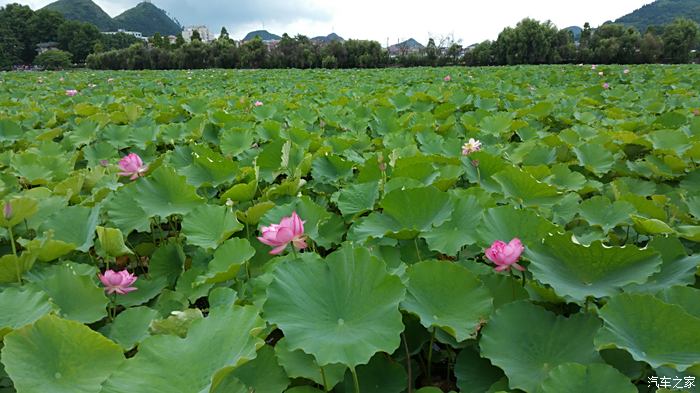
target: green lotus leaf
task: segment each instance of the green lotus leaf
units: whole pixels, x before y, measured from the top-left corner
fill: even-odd
[[[653,274],[644,284],[630,284],[624,288],[624,292],[641,292],[654,293],[676,285],[692,285],[695,281],[695,274],[700,264],[700,255],[696,255],[688,256],[682,243],[676,237],[664,237],[656,236],[649,242],[648,247],[660,253],[663,261],[660,271]]]
[[[240,230],[244,227],[237,219],[235,215],[225,206],[218,206],[205,204],[196,208],[183,217],[182,228],[182,232],[187,238],[188,243],[194,245],[207,249],[214,249],[227,239],[234,233]]]
[[[184,270],[184,265],[186,257],[181,245],[174,241],[170,241],[159,246],[152,255],[149,264],[149,273],[154,279],[162,278],[173,286]],[[137,281],[136,288],[140,284]]]
[[[524,206],[533,206],[550,205],[556,203],[561,196],[558,190],[554,187],[537,180],[529,174],[519,169],[512,167],[507,167],[491,177],[501,186],[501,192],[505,195],[514,199]]]
[[[38,212],[39,208],[39,202],[32,198],[23,197],[21,198],[15,198],[8,201],[4,201],[2,205],[3,213],[7,207],[8,203],[12,212],[9,218],[6,218],[4,214],[0,215],[0,226],[7,228],[11,228],[28,219]]]
[[[23,134],[22,127],[18,124],[8,119],[2,119],[0,122],[0,142],[4,142],[8,141],[13,142],[21,139]]]
[[[263,345],[257,352],[257,356],[252,360],[238,367],[225,377],[225,379],[232,377],[237,379],[242,382],[251,390],[257,393],[276,393],[283,392],[290,383],[290,381],[283,368],[279,365],[273,348],[268,345]]]
[[[661,150],[669,150],[674,152],[680,156],[687,150],[691,148],[690,141],[687,135],[681,129],[672,129],[670,130],[660,130],[649,133],[646,137],[653,143],[654,149]]]
[[[596,196],[586,200],[580,204],[580,215],[592,225],[597,225],[601,227],[606,234],[618,225],[624,223],[628,220],[629,216],[636,212],[633,205],[627,202],[621,201],[612,202],[607,198],[603,196]]]
[[[161,166],[146,177],[140,178],[135,181],[132,192],[134,200],[149,217],[156,216],[164,218],[174,214],[187,214],[202,203],[203,199],[197,195],[195,189],[187,183],[184,176],[177,175],[174,170],[165,166]]]
[[[117,316],[112,324],[108,325],[101,331],[104,335],[120,345],[125,352],[129,351],[142,341],[149,336],[149,326],[154,319],[159,315],[155,310],[143,306],[141,307],[129,308],[122,312]]]
[[[347,367],[340,364],[330,364],[323,367],[323,376],[320,367],[312,355],[307,354],[301,350],[290,350],[288,343],[286,338],[282,338],[274,347],[275,353],[280,364],[284,369],[287,375],[292,378],[303,378],[311,380],[322,385],[324,376],[328,389],[332,389],[336,385],[343,380]]]
[[[221,195],[221,200],[225,200],[230,199],[235,202],[242,202],[249,201],[253,200],[258,189],[258,182],[254,180],[247,183],[243,183],[237,184],[233,186],[228,190]]]
[[[476,233],[480,223],[483,210],[479,201],[475,196],[470,195],[466,197],[456,199],[450,220],[435,228],[429,231],[424,232],[421,236],[425,239],[430,249],[452,256],[456,255],[464,246],[472,244],[476,242]]]
[[[490,246],[494,241],[499,240],[507,242],[514,238],[519,238],[526,246],[540,242],[550,234],[557,232],[559,228],[534,212],[530,210],[518,209],[508,206],[500,206],[488,210],[484,213],[483,222],[477,229],[481,242],[483,246]]]
[[[700,362],[700,343],[697,339],[697,333],[700,329],[700,318],[690,314],[680,305],[667,303],[649,294],[621,294],[611,298],[599,313],[605,324],[596,337],[595,341],[597,348],[619,348],[628,351],[635,360],[643,361],[655,368],[667,366],[681,372]]]
[[[615,162],[615,158],[611,152],[598,144],[592,143],[584,143],[574,148],[573,150],[581,164],[589,170],[597,175],[603,175],[611,170]]]
[[[219,146],[222,153],[231,156],[236,156],[244,152],[249,149],[255,141],[255,136],[252,130],[233,129],[231,130],[223,130],[220,137],[221,141]]]
[[[367,183],[355,184],[345,187],[333,195],[332,199],[336,204],[341,212],[344,216],[349,216],[366,212],[373,209],[379,194],[379,183],[375,182],[369,182]]]
[[[98,247],[103,254],[112,257],[116,257],[129,254],[133,254],[133,252],[125,245],[122,233],[119,229],[113,228],[107,228],[97,225],[96,230],[98,237]]]
[[[449,195],[433,187],[421,187],[423,188],[397,189],[389,192],[380,203],[383,213],[371,213],[367,218],[354,225],[349,235],[349,240],[363,240],[369,237],[381,237],[385,235],[401,239],[410,239],[415,237],[418,232],[425,231],[430,231],[433,226],[439,226],[451,218],[454,207]]]
[[[527,391],[534,391],[551,370],[562,364],[573,362],[585,365],[602,362],[593,345],[593,339],[600,326],[600,321],[591,315],[577,314],[567,318],[555,315],[536,305],[521,301],[507,304],[496,310],[493,316],[482,332],[480,343],[482,355],[487,358],[496,366],[503,369],[509,380],[511,388]]]
[[[331,183],[346,179],[352,176],[353,168],[353,164],[336,155],[325,155],[315,159],[312,164],[312,177],[317,181]]]
[[[68,319],[74,320],[85,323],[90,323],[98,321],[107,315],[106,308],[109,301],[105,294],[104,288],[97,287],[94,279],[85,275],[81,275],[70,266],[65,264],[51,268],[53,272],[35,284],[48,294],[52,301],[58,306],[61,315]]]
[[[493,270],[489,269],[488,274],[483,274],[479,276],[479,278],[490,292],[493,299],[493,308],[494,310],[508,303],[519,300],[528,299],[529,297],[528,291],[521,285],[521,282],[510,276],[501,274],[493,274]],[[482,264],[481,266],[486,266]]]
[[[492,365],[489,360],[481,357],[478,351],[471,348],[466,348],[460,351],[457,357],[454,371],[457,381],[457,385],[462,393],[480,393],[488,391],[492,385],[504,377],[503,371]]]
[[[190,328],[186,338],[169,335],[161,335],[148,337],[140,344],[138,353],[115,371],[104,384],[102,393],[114,393],[131,392],[150,393],[163,392],[184,393],[201,392],[210,387],[214,376],[218,371],[238,366],[255,357],[257,348],[263,344],[262,340],[256,337],[264,325],[255,308],[249,307],[220,308],[212,309],[208,317],[197,321]]]
[[[182,311],[172,311],[168,317],[164,319],[153,320],[148,326],[150,333],[154,335],[175,335],[185,339],[189,330],[193,323],[203,318],[203,313],[198,309],[189,308]]]
[[[226,241],[214,251],[214,257],[209,263],[207,272],[197,278],[196,282],[205,283],[216,283],[223,282],[234,279],[243,265],[251,258],[255,255],[255,249],[252,247],[247,239],[237,238],[233,238]]]
[[[146,213],[137,202],[133,193],[134,185],[133,183],[123,187],[111,195],[106,202],[104,209],[111,223],[127,235],[133,231],[144,232],[149,231],[151,221]]]
[[[657,219],[650,219],[632,214],[631,218],[634,224],[634,228],[638,233],[648,235],[670,234],[674,234],[675,232],[669,225],[662,221]]]
[[[217,186],[232,181],[235,177],[238,170],[237,164],[231,160],[203,145],[195,145],[190,146],[192,158],[191,164],[181,169],[180,173],[186,176],[188,183],[198,187],[205,185]]]
[[[45,262],[49,262],[59,258],[68,254],[76,248],[76,244],[68,243],[58,240],[53,240],[51,237],[51,233],[48,233],[46,237],[42,239],[35,239],[25,244],[24,247],[40,261]]]
[[[22,252],[19,257],[12,254],[7,254],[0,257],[0,283],[5,283],[20,282],[23,274],[31,269],[36,260],[36,255],[29,252]]]
[[[380,351],[391,353],[399,346],[403,326],[398,306],[404,295],[405,290],[399,278],[388,274],[384,263],[372,255],[365,249],[345,247],[327,257],[325,263],[314,261],[284,261],[275,269],[274,280],[267,289],[268,299],[264,306],[264,312],[269,322],[278,325],[287,339],[291,350],[300,349],[314,356],[320,366],[338,363],[353,367],[367,363],[374,354]]]
[[[491,312],[493,300],[489,291],[477,277],[467,269],[453,263],[436,261],[425,261],[410,266],[407,270],[408,283],[406,297],[401,304],[402,309],[418,316],[423,326],[427,328],[442,328],[460,342],[475,336],[481,323],[487,319]]]
[[[682,225],[677,227],[678,236],[684,239],[690,240],[696,242],[700,242],[700,226],[694,226]]]
[[[86,252],[92,247],[94,242],[95,232],[99,218],[99,209],[80,206],[70,206],[58,211],[47,219],[39,228],[40,232],[52,231],[53,239],[77,245],[76,249],[80,251]]]
[[[46,315],[33,324],[14,331],[5,337],[2,352],[2,361],[8,374],[12,380],[17,391],[29,393],[101,393],[102,384],[117,367],[124,363],[124,357],[120,347],[106,338],[81,323],[62,319],[53,315]]]
[[[628,378],[612,367],[605,364],[595,364],[583,365],[575,363],[567,363],[558,366],[557,368],[553,369],[539,387],[537,391],[539,393],[582,392],[618,393],[637,393],[637,388],[630,382]]]
[[[32,287],[14,288],[10,287],[3,290],[0,294],[0,307],[3,311],[0,315],[0,339],[13,330],[32,323],[46,314],[52,311],[54,307],[45,293]]]
[[[511,114],[506,112],[500,112],[492,116],[485,117],[480,121],[479,126],[482,130],[488,133],[497,135],[505,133],[509,131],[513,122]]]
[[[632,283],[643,283],[653,274],[659,271],[662,261],[659,254],[649,249],[639,249],[633,246],[619,247],[609,247],[598,241],[593,241],[589,247],[574,243],[568,234],[548,236],[542,243],[529,245],[526,249],[525,254],[531,262],[529,268],[535,279],[552,286],[559,296],[567,296],[578,301],[584,301],[588,296],[599,297],[611,296],[620,292],[621,288]]]
[[[382,354],[377,354],[370,360],[368,364],[360,366],[356,369],[359,385],[359,391],[363,393],[401,393],[406,391],[408,379],[404,367],[389,357]],[[345,375],[345,379],[343,385],[345,392],[354,392],[354,382],[349,369]]]
[[[137,288],[137,290],[117,298],[117,304],[127,307],[130,307],[143,304],[156,297],[168,284],[164,277],[155,277],[149,278],[142,275],[132,286]]]
[[[656,294],[656,297],[670,304],[675,304],[683,307],[685,311],[694,316],[700,319],[700,290],[692,287],[678,286],[669,287]]]

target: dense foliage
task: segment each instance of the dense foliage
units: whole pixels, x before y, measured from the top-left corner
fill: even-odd
[[[0,73],[0,200],[0,389],[21,393],[304,392],[559,392],[633,393],[655,391],[653,380],[684,386],[700,375],[700,286],[698,278],[700,261],[700,69],[689,66],[586,66],[521,67],[327,71],[323,70]]]
[[[59,13],[67,19],[80,22],[89,23],[95,26],[102,31],[113,31],[117,29],[117,25],[111,17],[96,4],[91,0],[57,0],[44,7],[43,9]]]
[[[58,70],[67,69],[71,67],[72,61],[72,54],[68,52],[60,50],[50,50],[39,55],[34,59],[34,64],[39,66],[46,70]]]
[[[650,27],[668,25],[678,18],[689,18],[693,20],[697,23],[700,23],[700,0],[657,0],[643,6],[635,11],[616,20],[615,22],[635,27],[638,31],[645,32]]]
[[[146,37],[150,37],[157,33],[164,35],[179,35],[182,31],[182,27],[167,15],[166,12],[160,9],[153,4],[148,2],[142,2],[129,9],[114,18],[115,23],[122,29],[141,32]]]

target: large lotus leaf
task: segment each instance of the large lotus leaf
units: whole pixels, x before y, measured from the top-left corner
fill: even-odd
[[[637,393],[637,388],[630,381],[627,377],[609,365],[605,364],[593,364],[585,365],[574,363],[563,364],[552,370],[540,386],[536,392],[541,393],[584,392],[609,393]]]
[[[183,217],[182,228],[182,234],[186,236],[188,243],[194,245],[207,249],[213,249],[217,247],[234,233],[240,230],[244,227],[237,219],[235,215],[225,206],[218,206],[206,204],[198,207]]]
[[[355,184],[345,187],[333,195],[332,199],[336,204],[341,212],[344,216],[350,216],[372,210],[379,195],[379,183],[375,182],[369,182],[367,183]]]
[[[117,298],[117,304],[129,307],[143,304],[159,295],[162,290],[168,285],[168,283],[165,277],[149,277],[141,276],[132,286],[136,287],[137,290]]]
[[[3,311],[0,314],[0,341],[5,334],[15,329],[22,327],[35,321],[44,315],[52,311],[53,307],[47,295],[43,292],[31,287],[24,287],[22,288],[8,288],[0,292],[0,309]]]
[[[144,306],[126,309],[117,316],[112,324],[107,325],[105,329],[101,331],[104,335],[120,345],[124,351],[129,351],[144,339],[149,336],[149,327],[152,321],[158,317],[157,311]]]
[[[492,365],[489,360],[481,357],[478,351],[471,348],[466,348],[461,350],[456,360],[454,371],[457,381],[457,385],[462,393],[482,393],[488,391],[492,385],[504,377],[503,371]]]
[[[584,201],[580,205],[580,215],[592,225],[597,225],[603,228],[605,234],[618,225],[627,221],[630,215],[636,212],[634,206],[628,202],[622,201],[618,201],[612,202],[607,198],[603,196],[597,196]]]
[[[60,309],[60,314],[68,319],[74,320],[85,323],[90,323],[95,322],[103,318],[107,315],[106,308],[109,301],[105,295],[104,289],[97,286],[92,278],[88,276],[79,274],[69,265],[52,266],[52,273],[36,283],[41,288],[49,295],[51,299]]]
[[[681,372],[692,366],[700,363],[700,343],[697,339],[697,334],[700,330],[700,318],[691,314],[680,305],[667,303],[649,294],[621,294],[612,298],[608,302],[598,313],[604,321],[604,325],[594,340],[598,348],[621,348],[629,352],[635,360],[647,362],[654,368],[665,366],[671,367]]]
[[[201,145],[190,146],[192,158],[192,163],[179,171],[186,176],[188,182],[198,187],[204,185],[218,186],[223,183],[229,182],[235,178],[238,168],[236,163],[205,146]]]
[[[442,192],[432,186],[406,189],[396,189],[388,193],[380,203],[383,213],[373,213],[361,221],[354,225],[348,236],[348,240],[363,240],[369,237],[379,237],[388,236],[403,239],[410,239],[415,237],[418,232],[431,230],[433,226],[440,226],[451,217],[454,208],[453,202],[447,193]]]
[[[493,364],[503,369],[510,382],[510,387],[533,392],[551,370],[562,364],[572,362],[586,364],[602,362],[593,345],[593,339],[600,326],[600,321],[591,315],[577,314],[569,318],[555,315],[538,306],[528,302],[521,301],[507,304],[498,309],[483,330],[480,345],[483,356],[491,360]]]
[[[49,262],[59,258],[68,254],[76,248],[75,244],[65,242],[58,240],[54,240],[51,233],[47,233],[45,237],[40,239],[35,239],[23,245],[28,251],[28,252],[36,256],[37,260],[44,262]]]
[[[489,291],[474,274],[465,268],[451,262],[427,261],[408,266],[407,275],[409,280],[406,297],[401,304],[401,308],[420,317],[421,324],[427,328],[440,328],[446,331],[460,342],[476,335],[478,326],[489,317],[492,309],[492,298]]]
[[[268,288],[264,311],[269,322],[278,325],[288,339],[290,350],[300,349],[314,356],[320,366],[339,363],[352,367],[367,363],[377,351],[392,352],[400,345],[400,333],[403,329],[402,319],[398,307],[405,290],[399,278],[388,274],[384,263],[371,255],[367,249],[345,247],[327,257],[325,263],[317,261],[285,261],[276,268],[273,281]]]
[[[111,195],[105,204],[104,208],[111,223],[120,229],[124,234],[128,234],[135,230],[139,232],[147,232],[150,227],[150,222],[149,217],[136,201],[133,192],[134,185],[133,183],[123,187]]]
[[[150,336],[140,344],[138,353],[126,362],[111,375],[104,385],[103,393],[121,393],[125,392],[154,393],[164,392],[183,393],[201,392],[210,387],[214,376],[220,369],[229,369],[242,364],[255,357],[256,348],[264,343],[256,336],[264,325],[255,308],[249,306],[243,307],[212,309],[208,317],[194,322],[185,338],[169,335]]]
[[[512,167],[507,167],[491,177],[501,186],[502,193],[507,196],[512,198],[521,204],[527,206],[531,206],[550,205],[556,203],[561,196],[558,190],[554,187],[536,180],[533,176],[519,169]]]
[[[60,210],[48,218],[40,227],[39,232],[52,231],[53,239],[77,245],[77,250],[87,252],[93,245],[97,225],[99,217],[99,209],[80,206],[71,206]]]
[[[652,293],[677,285],[692,285],[695,281],[695,274],[700,264],[700,255],[696,255],[687,256],[684,246],[676,237],[655,237],[649,242],[648,247],[655,250],[661,254],[663,261],[660,272],[654,273],[644,284],[630,284],[624,288],[624,292],[645,292]]]
[[[108,228],[97,225],[96,230],[98,237],[98,241],[97,246],[103,256],[116,257],[134,253],[125,245],[122,232],[116,228]]]
[[[7,228],[11,228],[28,219],[38,212],[39,208],[39,202],[32,198],[22,197],[24,198],[15,198],[8,201],[4,201],[2,204],[3,214],[8,208],[11,212],[9,218],[5,218],[5,214],[0,215],[0,226]]]
[[[167,281],[170,285],[174,284],[183,272],[186,257],[182,245],[175,241],[170,241],[165,244],[160,245],[153,253],[149,262],[149,275],[157,279],[161,278]],[[137,281],[136,286],[141,283]]]
[[[274,350],[280,365],[283,367],[287,375],[292,378],[303,378],[311,380],[319,384],[323,384],[325,375],[325,380],[327,388],[331,389],[336,385],[343,380],[347,366],[339,364],[331,364],[323,367],[323,375],[321,372],[321,368],[315,360],[313,356],[306,353],[301,350],[290,350],[286,338],[283,338],[275,344]]]
[[[124,362],[124,357],[119,346],[83,324],[73,321],[65,320],[53,315],[47,315],[34,323],[11,333],[5,337],[2,352],[2,361],[18,392],[29,393],[101,393],[101,384],[108,378],[110,374]]]
[[[454,256],[465,246],[476,242],[476,234],[481,218],[481,214],[483,210],[480,203],[476,197],[470,196],[459,198],[454,202],[454,209],[450,220],[435,228],[422,234],[430,249],[449,255]]]
[[[600,241],[593,241],[590,246],[584,246],[573,242],[568,234],[548,236],[542,243],[529,246],[525,252],[531,263],[529,268],[535,279],[552,286],[559,296],[567,296],[579,301],[585,300],[588,296],[599,297],[611,296],[619,292],[622,287],[631,283],[643,283],[653,274],[659,271],[662,261],[661,256],[651,249],[639,249],[635,246],[617,247],[607,247]]]
[[[315,181],[331,183],[346,179],[352,175],[353,168],[353,164],[336,155],[325,155],[317,158],[313,161],[312,168],[312,176]]]
[[[359,391],[363,393],[401,393],[406,391],[408,381],[406,372],[403,366],[395,361],[391,357],[381,354],[377,354],[372,358],[368,364],[357,367],[357,374],[359,385]],[[345,393],[354,392],[354,382],[350,371],[346,371],[345,378],[343,385]]]
[[[149,216],[159,216],[163,218],[167,217],[172,214],[186,214],[203,203],[203,199],[196,194],[195,188],[187,183],[184,176],[177,175],[173,169],[162,166],[146,177],[137,179],[134,183],[133,190],[133,198],[143,211]]]
[[[520,239],[526,245],[538,243],[550,234],[557,232],[558,228],[553,224],[530,210],[519,209],[509,206],[501,206],[487,210],[484,214],[482,225],[478,226],[478,234],[483,246],[490,246],[494,241],[499,240],[507,242],[516,237]]]
[[[231,372],[226,378],[233,377],[239,380],[256,393],[279,393],[284,391],[290,383],[289,379],[284,370],[278,363],[274,349],[268,345],[264,345],[257,352],[256,358],[242,365]]]
[[[602,175],[608,172],[613,166],[615,162],[615,159],[612,153],[600,145],[593,143],[586,143],[578,146],[573,149],[580,163],[589,170],[597,175]]]
[[[20,256],[16,256],[13,254],[7,254],[0,257],[0,283],[5,283],[20,282],[23,274],[32,268],[36,260],[36,256],[31,253],[24,251]]]
[[[214,253],[214,257],[209,263],[207,272],[196,279],[197,283],[216,283],[223,282],[234,279],[243,264],[255,255],[255,249],[252,247],[247,239],[237,238],[233,238],[228,240],[218,247]]]

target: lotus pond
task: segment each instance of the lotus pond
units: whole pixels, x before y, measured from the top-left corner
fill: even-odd
[[[201,71],[0,73],[0,349],[0,392],[49,393],[289,393],[598,392],[696,391],[700,369],[700,96],[700,67],[691,66],[579,66],[415,69],[347,71]]]

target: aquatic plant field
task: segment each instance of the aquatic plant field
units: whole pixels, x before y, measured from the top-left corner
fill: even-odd
[[[0,73],[0,392],[26,393],[274,393],[605,392],[697,391],[700,363],[700,72],[699,66],[569,66],[473,67],[360,70],[222,70],[111,72]]]

